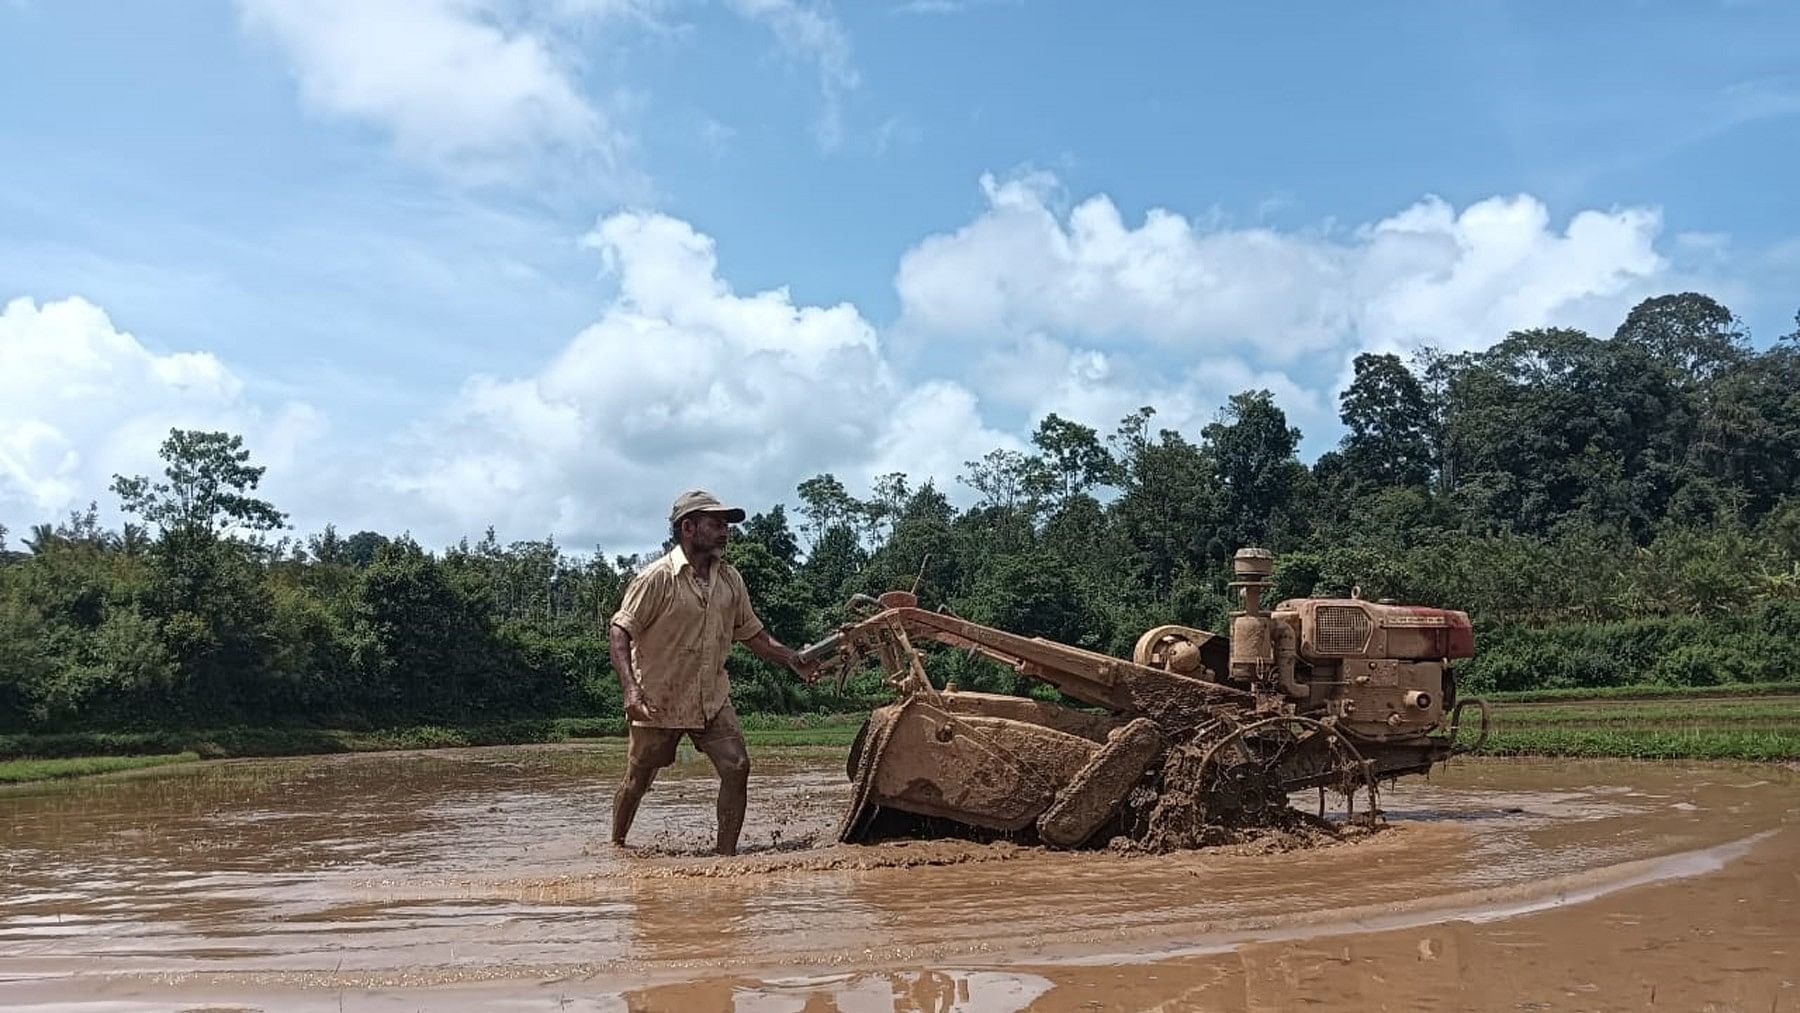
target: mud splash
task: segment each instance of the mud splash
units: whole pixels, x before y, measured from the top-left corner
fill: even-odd
[[[1142,837],[1118,836],[1108,843],[1109,852],[1157,854],[1196,849],[1222,850],[1236,855],[1275,855],[1362,840],[1389,827],[1380,818],[1330,820],[1287,806],[1261,813],[1252,821],[1210,821],[1199,818],[1195,807],[1186,803],[1172,805],[1166,800],[1157,802]]]
[[[908,869],[1011,861],[1040,854],[1043,850],[1005,842],[924,841],[892,841],[874,845],[813,844],[788,848],[770,848],[729,858],[714,857],[697,849],[665,850],[654,846],[627,850],[643,861],[609,866],[597,871],[551,880],[517,880],[503,885],[536,887],[569,883],[652,879],[761,877],[777,874]]]
[[[1433,781],[1406,782],[1382,795],[1392,828],[1365,838],[1294,850],[1275,835],[1199,852],[1051,852],[1004,843],[917,841],[853,847],[827,843],[847,795],[839,752],[758,750],[744,856],[723,860],[699,853],[711,839],[713,783],[705,760],[683,761],[645,801],[638,847],[621,852],[604,842],[607,807],[621,755],[612,747],[522,749],[222,763],[0,792],[0,1008],[118,1013],[202,1006],[295,1010],[428,1009],[1057,1010],[1131,1008],[1283,1008],[1308,1003],[1483,1008],[1640,1008],[1654,987],[1660,1004],[1765,1010],[1799,1002],[1800,776],[1777,767],[1599,763],[1457,762]]]

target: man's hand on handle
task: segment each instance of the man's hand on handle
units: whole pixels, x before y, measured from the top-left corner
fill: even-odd
[[[746,647],[759,657],[768,662],[785,666],[799,678],[811,686],[817,679],[819,666],[816,662],[802,659],[797,652],[777,641],[764,629],[744,643]]]
[[[793,673],[808,685],[812,685],[816,683],[819,677],[819,671],[820,667],[818,663],[804,660],[796,652],[793,658],[789,661],[788,666]]]

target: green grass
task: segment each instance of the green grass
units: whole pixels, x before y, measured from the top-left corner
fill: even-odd
[[[1534,728],[1495,729],[1482,753],[1486,755],[1515,755],[1628,758],[1633,759],[1716,759],[1775,761],[1800,758],[1800,726],[1776,729],[1662,728],[1647,727],[1595,728],[1542,727]]]
[[[1788,694],[1800,694],[1800,680],[1768,683],[1740,683],[1701,687],[1645,685],[1581,688],[1568,688],[1468,694],[1481,696],[1492,703],[1518,703],[1556,701],[1655,699],[1660,698],[1703,699],[1718,697],[1747,697]]]
[[[1759,700],[1695,700],[1676,702],[1643,702],[1629,701],[1552,703],[1528,705],[1495,705],[1496,719],[1508,726],[1582,724],[1744,724],[1755,723],[1800,725],[1800,697]]]
[[[1561,696],[1542,703],[1499,703],[1494,706],[1493,730],[1483,751],[1491,755],[1529,755],[1660,759],[1683,758],[1773,761],[1800,759],[1800,697],[1688,693],[1685,699],[1673,700],[1661,694],[1644,697],[1620,694],[1576,700]]]
[[[186,760],[561,742],[571,739],[623,738],[627,732],[623,718],[567,718],[472,727],[422,726],[375,730],[264,728],[0,735],[0,783],[78,776]],[[850,743],[867,714],[751,715],[742,716],[747,741],[754,745],[843,747]]]
[[[551,721],[526,721],[475,727],[420,726],[381,730],[350,730],[298,728],[234,728],[140,732],[108,732],[0,735],[0,760],[163,755],[191,752],[202,758],[247,757],[511,744],[552,741],[562,738]]]
[[[775,745],[847,745],[868,715],[864,712],[854,713],[804,714],[795,715],[759,714],[739,715],[748,742]],[[582,739],[624,737],[627,733],[625,719],[618,718],[565,718],[554,721],[553,726],[562,738]]]
[[[893,702],[890,698],[871,702],[863,708],[847,708],[843,711],[832,713],[814,713],[790,715],[776,714],[750,714],[740,715],[740,724],[747,731],[768,731],[825,728],[834,728],[848,724],[859,726],[868,716],[869,710]]]
[[[1646,686],[1493,694],[1494,726],[1484,753],[1501,755],[1769,760],[1800,760],[1800,681],[1697,688]],[[236,728],[142,732],[0,735],[0,783],[78,776],[204,758],[246,757],[556,742],[572,739],[623,738],[627,729],[622,717],[582,717],[513,722],[474,727],[423,726],[370,730],[287,728]],[[849,709],[846,713],[790,715],[741,714],[747,740],[754,746],[842,748],[852,741],[868,711]]]
[[[15,783],[92,775],[199,760],[200,756],[192,751],[172,754],[121,756],[98,756],[44,759],[19,759],[0,761],[0,784]]]
[[[750,745],[783,746],[847,746],[851,744],[861,726],[861,718],[855,721],[836,724],[821,724],[808,727],[787,729],[745,729],[745,738]]]

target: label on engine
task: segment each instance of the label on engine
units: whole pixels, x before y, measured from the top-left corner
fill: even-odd
[[[1382,628],[1443,628],[1448,626],[1448,618],[1441,615],[1406,615],[1382,618],[1381,623]]]

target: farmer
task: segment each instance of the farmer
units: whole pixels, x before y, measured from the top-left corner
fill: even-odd
[[[810,684],[816,670],[771,636],[755,614],[742,577],[723,557],[731,524],[744,520],[744,510],[722,505],[712,494],[696,489],[678,496],[669,515],[676,546],[637,575],[628,587],[609,628],[610,657],[620,680],[625,712],[630,721],[627,771],[614,797],[612,843],[623,846],[641,800],[661,768],[672,764],[684,733],[710,759],[721,781],[717,801],[717,853],[734,855],[745,814],[750,763],[743,734],[730,700],[725,665],[733,641],[743,642],[757,657],[785,666]]]

